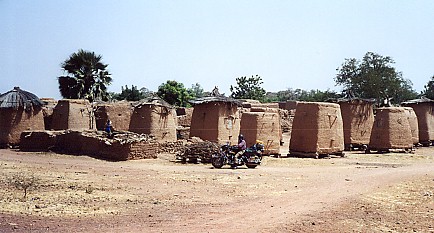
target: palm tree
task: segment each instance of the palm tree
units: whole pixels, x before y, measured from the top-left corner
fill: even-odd
[[[91,52],[80,49],[78,52],[72,54],[62,65],[62,69],[67,72],[67,76],[62,76],[58,77],[59,86],[59,90],[63,98],[80,99],[87,99],[92,102],[97,99],[105,100],[107,97],[107,86],[111,84],[112,79],[109,72],[106,69],[108,65],[102,63],[102,56]]]

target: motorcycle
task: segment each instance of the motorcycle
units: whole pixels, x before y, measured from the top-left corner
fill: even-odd
[[[262,157],[262,153],[264,150],[264,145],[259,143],[256,144],[251,147],[247,148],[241,155],[236,158],[236,154],[241,150],[236,146],[230,146],[228,142],[228,144],[222,145],[218,153],[212,155],[212,163],[213,167],[218,168],[222,168],[226,164],[232,165],[230,167],[235,167],[245,165],[249,168],[254,168],[261,164]]]

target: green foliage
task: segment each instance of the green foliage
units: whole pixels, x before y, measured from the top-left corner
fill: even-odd
[[[152,96],[152,92],[145,88],[138,89],[137,86],[132,85],[131,90],[126,84],[124,89],[124,87],[121,87],[122,90],[121,93],[114,93],[112,97],[113,99],[120,100],[137,101]]]
[[[108,65],[102,63],[102,56],[91,52],[80,49],[78,52],[72,54],[62,65],[63,70],[67,73],[67,75],[58,77],[60,95],[65,98],[78,99],[87,99],[92,102],[93,100],[98,99],[107,100],[107,86],[111,84],[112,78],[106,69]]]
[[[339,94],[334,91],[332,91],[328,89],[329,90],[324,91],[318,90],[310,90],[308,93],[307,91],[302,94],[299,98],[300,101],[317,102],[325,102],[330,100],[331,99],[335,99],[341,97]]]
[[[434,99],[434,74],[425,86],[424,85],[424,90],[422,91],[422,95],[423,95],[428,98],[430,99]]]
[[[164,100],[170,104],[173,105],[180,107],[184,107],[188,106],[188,100],[192,99],[192,97],[188,90],[185,88],[183,84],[173,80],[168,80],[167,82],[160,85],[157,92],[157,95]]]
[[[204,90],[199,83],[197,83],[190,86],[192,87],[187,89],[187,90],[189,94],[192,98],[199,98],[204,96],[205,95]]]
[[[334,79],[337,85],[344,86],[345,92],[349,93],[349,95],[364,98],[376,98],[378,103],[385,100],[397,103],[417,95],[415,91],[413,90],[411,81],[403,78],[401,72],[397,72],[393,66],[394,62],[392,58],[388,56],[384,57],[375,53],[367,52],[361,61],[354,58],[346,59],[342,66],[337,69],[337,74]]]
[[[232,98],[241,99],[251,99],[263,101],[265,96],[266,92],[261,86],[263,84],[262,79],[259,75],[258,75],[248,78],[245,76],[236,78],[237,86],[230,86],[230,91],[232,92],[231,96]]]
[[[317,90],[311,90],[309,91],[300,89],[296,89],[288,88],[287,90],[274,93],[269,92],[267,93],[265,101],[268,102],[280,102],[290,100],[299,101],[320,102],[324,102],[330,100],[328,99],[333,99],[341,97],[341,95],[329,89],[325,91]]]

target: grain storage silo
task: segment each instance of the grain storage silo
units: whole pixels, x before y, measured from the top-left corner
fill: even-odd
[[[165,102],[158,99],[154,99],[147,102],[141,102],[135,105],[132,113],[130,122],[129,127],[129,131],[133,132],[138,133],[148,134],[154,136],[155,139],[161,142],[172,142],[177,140],[176,133],[176,129],[177,125],[176,120],[176,112],[174,108]]]
[[[395,150],[403,150],[407,151],[413,149],[413,142],[410,124],[408,118],[405,108],[401,107],[385,107],[376,109],[376,114],[369,145],[368,150],[365,152],[369,153],[370,151],[387,152],[392,149]]]
[[[419,142],[425,146],[431,145],[434,138],[434,101],[428,98],[422,97],[423,98],[408,101],[401,104],[401,105],[413,108],[417,116],[418,121],[419,135]]]
[[[128,131],[129,129],[131,117],[134,109],[131,102],[125,101],[118,101],[120,102],[106,103],[97,103],[95,113],[96,126],[98,130],[104,130],[106,124],[109,119],[114,130],[119,131]]]
[[[255,108],[256,112],[246,112],[242,113],[240,127],[240,132],[244,137],[248,146],[255,144],[256,140],[261,140],[264,144],[264,154],[280,155],[280,142],[282,137],[280,120],[281,120],[278,112],[267,112],[264,108],[264,111],[257,111],[260,110]]]
[[[339,155],[343,155],[344,146],[343,123],[339,104],[331,103],[309,102],[298,102],[296,111],[293,122],[290,143],[289,154],[295,156],[318,157],[323,156],[327,156],[331,154]]]
[[[238,139],[238,135],[240,131],[240,113],[238,109],[241,103],[234,99],[218,96],[220,97],[207,97],[199,98],[190,102],[195,105],[192,115],[190,130],[190,137],[198,137],[202,139],[221,144],[229,142],[231,144],[236,144]]]
[[[415,145],[419,144],[419,132],[418,121],[417,116],[412,107],[404,107],[405,111],[406,109],[407,118],[408,118],[411,130],[413,143]]]
[[[340,105],[343,122],[344,138],[345,150],[351,150],[355,148],[360,149],[365,148],[369,144],[371,132],[374,121],[374,116],[373,107],[376,100],[364,99],[353,98],[351,99],[340,99],[336,102]]]
[[[91,129],[95,131],[96,127],[93,106],[85,99],[63,99],[58,101],[56,106],[53,111],[51,126],[51,129],[58,130],[65,130],[69,129],[82,131]]]

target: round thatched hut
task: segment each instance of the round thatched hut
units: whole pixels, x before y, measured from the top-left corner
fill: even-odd
[[[22,90],[18,87],[14,87],[14,89],[1,95],[0,96],[0,146],[10,145],[13,146],[19,144],[21,133],[26,130],[44,130],[44,119],[42,111],[42,107],[44,104],[37,96],[29,92]]]

